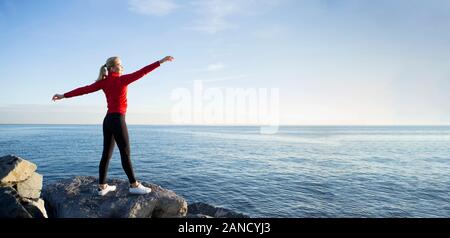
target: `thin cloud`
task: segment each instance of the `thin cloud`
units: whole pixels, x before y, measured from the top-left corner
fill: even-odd
[[[196,72],[216,72],[224,69],[226,66],[225,64],[218,62],[220,63],[215,63],[207,65],[206,67],[194,69],[189,70],[189,71]]]
[[[208,65],[208,68],[207,66],[206,71],[217,71],[225,68],[225,65],[221,63],[215,63],[217,64],[212,64]]]
[[[234,27],[232,23],[231,24],[228,18],[240,13],[242,10],[242,6],[245,5],[245,1],[237,1],[231,0],[227,1],[221,0],[198,0],[190,3],[194,9],[198,9],[195,13],[199,17],[193,22],[193,26],[187,28],[195,30],[212,34]]]
[[[280,39],[280,37],[288,36],[290,32],[291,32],[288,26],[279,24],[273,24],[263,27],[265,28],[257,29],[254,33],[254,35],[259,38],[264,39]]]
[[[251,16],[257,14],[261,14],[274,8],[288,0],[198,0],[190,3],[193,9],[197,9],[196,12],[198,18],[192,23],[194,25],[186,28],[191,29],[206,33],[213,34],[226,30],[233,29],[238,27],[237,22],[233,21],[233,17],[246,16]]]
[[[175,11],[179,8],[187,9],[186,13],[194,15],[192,22],[188,23],[189,25],[184,28],[210,34],[215,34],[219,32],[231,29],[238,27],[237,22],[233,21],[233,17],[258,14],[265,12],[279,5],[286,0],[201,0],[181,1],[175,2],[175,0],[129,0],[129,9],[134,12],[147,15],[165,16]]]
[[[130,10],[139,14],[150,15],[160,16],[164,16],[169,14],[179,7],[180,6],[171,0],[129,0],[129,8]]]
[[[204,82],[214,82],[225,81],[232,80],[245,79],[249,77],[248,75],[244,74],[239,74],[241,75],[227,76],[219,78],[215,78],[202,80]]]

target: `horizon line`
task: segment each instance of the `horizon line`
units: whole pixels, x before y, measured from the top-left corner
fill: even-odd
[[[388,126],[386,127],[401,126],[415,127],[420,126],[424,127],[443,126],[450,126],[450,124],[291,124],[269,125],[260,125],[238,124],[160,124],[156,123],[152,124],[143,124],[127,123],[127,125],[134,126],[224,126],[228,127],[239,126],[239,127],[246,126],[251,127],[276,126],[280,127],[293,126],[350,126],[361,127],[366,126],[373,127]],[[7,125],[70,125],[79,126],[98,125],[102,125],[102,123],[70,123],[0,123],[0,126]]]

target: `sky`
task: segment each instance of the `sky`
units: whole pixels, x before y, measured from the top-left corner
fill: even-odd
[[[63,124],[100,124],[106,112],[106,99],[101,91],[79,97],[52,102],[51,97],[94,82],[100,67],[109,56],[120,56],[127,74],[168,55],[175,57],[175,61],[167,63],[128,87],[128,124],[177,124],[173,119],[173,111],[180,99],[174,101],[174,92],[181,88],[193,95],[195,82],[201,82],[204,89],[216,89],[225,94],[225,89],[278,90],[276,105],[277,121],[282,125],[450,125],[449,87],[450,82],[450,0],[339,0],[76,0],[61,1],[57,0],[0,0],[0,124],[14,123]],[[203,110],[212,99],[203,98]],[[227,124],[222,120],[213,123]]]

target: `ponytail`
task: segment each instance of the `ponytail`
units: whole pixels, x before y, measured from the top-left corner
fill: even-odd
[[[120,58],[116,57],[111,57],[109,58],[108,58],[105,64],[101,66],[99,73],[99,75],[96,81],[104,80],[108,75],[109,69],[115,65],[115,61]]]
[[[96,81],[98,81],[102,80],[106,78],[108,74],[108,69],[106,65],[107,64],[103,65],[102,65],[100,69],[99,75]]]

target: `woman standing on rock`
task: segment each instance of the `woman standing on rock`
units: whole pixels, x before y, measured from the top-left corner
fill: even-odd
[[[103,122],[103,151],[101,160],[99,166],[99,183],[98,194],[101,196],[106,195],[108,192],[116,190],[116,186],[106,184],[106,178],[108,165],[116,142],[120,152],[122,166],[129,180],[130,184],[129,192],[133,194],[146,194],[151,192],[150,188],[144,186],[136,180],[133,170],[130,158],[130,149],[128,132],[125,117],[127,106],[127,86],[131,83],[141,78],[167,61],[171,61],[175,58],[167,56],[162,59],[144,67],[134,73],[122,75],[123,68],[119,57],[112,57],[106,60],[106,64],[101,66],[98,78],[93,84],[78,88],[69,92],[62,94],[55,94],[52,98],[53,101],[82,95],[94,92],[102,89],[106,97],[108,106],[108,110]]]

